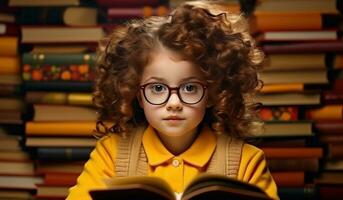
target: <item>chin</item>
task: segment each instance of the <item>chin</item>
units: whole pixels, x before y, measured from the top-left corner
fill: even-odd
[[[185,130],[184,128],[178,127],[170,127],[168,128],[159,129],[158,131],[159,133],[165,135],[165,136],[176,137],[182,136],[190,132],[190,130]]]

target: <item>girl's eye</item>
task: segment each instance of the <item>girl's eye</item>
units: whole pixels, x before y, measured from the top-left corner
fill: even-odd
[[[152,86],[151,84],[149,88],[152,92],[156,93],[160,93],[164,92],[168,90],[166,86],[161,84],[152,84]]]
[[[182,88],[183,91],[187,93],[195,93],[197,92],[199,88],[199,84],[193,83],[189,83],[185,84]]]

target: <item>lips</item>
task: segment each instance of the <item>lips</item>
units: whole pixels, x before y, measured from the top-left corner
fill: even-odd
[[[166,118],[163,119],[166,120],[183,120],[185,119],[177,116],[170,116]]]

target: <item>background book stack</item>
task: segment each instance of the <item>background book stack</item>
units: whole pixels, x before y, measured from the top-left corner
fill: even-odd
[[[341,61],[342,57],[342,54],[338,53],[330,60],[331,66],[329,74],[332,80],[330,88],[323,90],[323,101],[321,106],[315,107],[308,110],[306,114],[307,118],[315,121],[315,127],[318,133],[318,139],[320,143],[324,145],[326,151],[324,160],[323,161],[323,168],[322,172],[316,181],[321,198],[326,199],[334,199],[343,195],[343,143],[342,139],[343,127],[343,121],[342,117],[343,113],[343,69]]]
[[[17,11],[16,9],[7,7],[3,2],[0,2],[0,199],[29,199],[33,195],[36,183],[40,183],[42,180],[34,176],[34,164],[30,157],[29,153],[24,151],[22,147],[24,132],[24,126],[22,116],[25,110],[21,88],[20,61],[20,55],[18,49],[19,36],[18,26],[16,23],[15,18]]]
[[[68,0],[64,1],[36,1],[8,0],[8,6],[17,10],[16,16],[18,25],[20,25],[21,39],[21,76],[24,82],[25,101],[27,109],[25,129],[25,147],[30,150],[31,156],[35,163],[31,170],[40,181],[34,187],[34,199],[65,199],[69,187],[75,184],[76,178],[82,170],[84,162],[88,159],[90,152],[96,141],[92,134],[95,127],[96,116],[95,111],[91,106],[91,91],[94,74],[95,50],[99,39],[104,36],[102,26],[98,24],[98,10],[95,1]]]
[[[169,0],[143,0],[139,1],[135,0],[118,0],[114,1],[110,0],[97,0],[99,8],[99,20],[103,25],[105,32],[109,33],[115,28],[124,24],[131,19],[141,19],[145,17],[154,16],[163,16],[169,14]]]
[[[264,104],[261,113],[262,118],[266,123],[266,129],[261,140],[260,145],[265,152],[270,164],[270,169],[278,186],[281,199],[314,199],[321,190],[315,178],[319,177],[322,171],[320,162],[325,154],[322,143],[316,142],[320,136],[317,129],[313,129],[313,125],[317,126],[317,120],[309,114],[321,109],[335,110],[336,120],[341,120],[342,114],[342,107],[338,101],[329,103],[325,100],[325,96],[336,94],[341,90],[330,89],[332,85],[338,85],[330,81],[332,71],[337,71],[338,65],[340,57],[335,55],[342,51],[343,42],[340,37],[342,16],[339,11],[341,4],[334,0],[261,0],[256,2],[255,10],[250,16],[251,31],[255,37],[259,45],[267,55],[263,70],[260,74],[260,78],[264,81],[264,85],[257,99]],[[279,127],[272,130],[268,127],[277,123]],[[339,198],[334,192],[331,198]],[[325,195],[321,195],[322,199],[326,199]],[[327,89],[332,92],[322,92]]]
[[[177,0],[94,0],[90,1],[78,0],[34,0],[8,0],[8,4],[1,0],[0,16],[0,198],[33,199],[64,199],[70,186],[74,184],[96,141],[93,135],[95,127],[96,114],[91,101],[91,95],[95,65],[95,50],[99,39],[118,26],[133,18],[141,18],[153,15],[166,15],[174,7],[183,1]],[[343,82],[343,43],[340,37],[341,7],[335,7],[343,4],[338,0],[250,0],[246,1],[228,0],[222,3],[232,12],[243,10],[250,15],[251,30],[261,48],[268,54],[260,77],[264,82],[264,86],[256,99],[263,103],[260,114],[265,123],[265,130],[257,134],[253,139],[254,143],[264,150],[273,176],[278,185],[281,199],[337,199],[342,196],[343,178],[342,128]]]

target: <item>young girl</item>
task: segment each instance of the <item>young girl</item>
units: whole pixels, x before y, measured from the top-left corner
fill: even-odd
[[[246,29],[246,24],[242,18],[231,14],[214,2],[187,2],[175,9],[168,17],[155,17],[133,22],[125,28],[117,28],[99,49],[99,75],[96,81],[94,96],[94,101],[99,110],[98,133],[107,134],[99,140],[75,186],[71,188],[67,199],[90,199],[89,190],[107,187],[103,181],[106,178],[136,175],[157,176],[167,181],[176,193],[182,193],[189,182],[201,173],[221,173],[255,185],[261,188],[273,199],[278,199],[276,185],[267,167],[263,151],[242,141],[245,136],[258,128],[258,122],[252,97],[258,85],[257,69],[264,56],[255,46]]]

